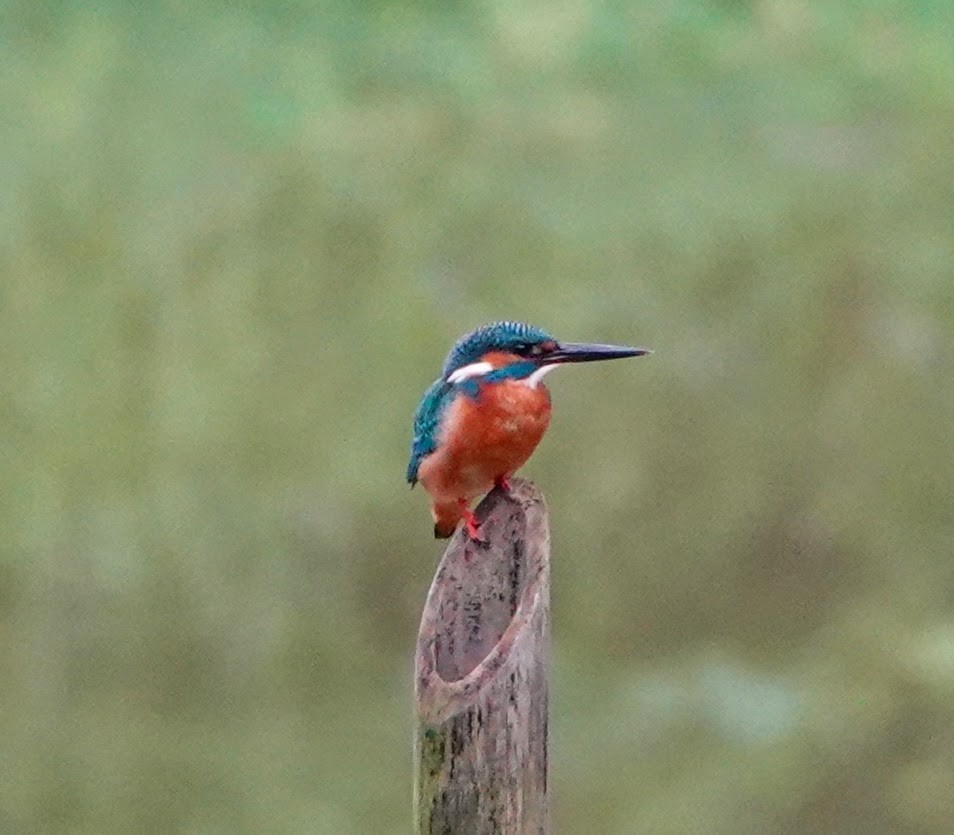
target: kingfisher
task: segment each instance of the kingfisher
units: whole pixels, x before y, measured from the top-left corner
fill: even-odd
[[[543,330],[521,322],[501,321],[481,326],[458,340],[446,357],[440,377],[426,390],[415,414],[407,481],[413,486],[419,481],[430,496],[435,538],[449,538],[462,520],[471,539],[480,540],[478,520],[471,509],[471,502],[496,486],[509,491],[509,477],[527,461],[547,430],[551,414],[551,399],[543,378],[560,365],[647,355],[650,349],[601,344],[561,342]]]

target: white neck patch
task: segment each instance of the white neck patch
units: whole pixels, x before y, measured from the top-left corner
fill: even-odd
[[[558,364],[547,364],[541,366],[533,372],[524,381],[526,385],[532,389],[536,388],[543,379],[546,374],[558,367]]]
[[[475,377],[480,377],[485,375],[494,370],[494,366],[487,362],[481,361],[464,366],[451,373],[448,377],[448,382],[456,384]]]

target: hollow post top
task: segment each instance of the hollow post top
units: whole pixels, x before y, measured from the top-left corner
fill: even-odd
[[[415,685],[417,706],[422,718],[436,725],[469,706],[489,684],[497,678],[523,644],[537,640],[526,633],[540,611],[547,611],[549,599],[549,529],[547,509],[542,493],[528,480],[513,478],[508,493],[495,488],[476,509],[483,541],[472,541],[463,530],[457,532],[443,555],[425,603],[415,654]]]

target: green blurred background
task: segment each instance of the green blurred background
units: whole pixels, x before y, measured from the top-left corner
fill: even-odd
[[[525,472],[546,490],[552,514],[555,648],[552,779],[556,830],[565,833],[940,833],[954,831],[954,373],[954,7],[946,0],[751,0],[388,2],[4,2],[0,8],[2,467],[0,559],[0,831],[7,833],[407,833],[411,824],[411,656],[422,602],[439,556],[423,494],[403,484],[413,408],[453,339],[485,320],[523,318],[567,339],[649,344],[652,359],[565,370],[551,378],[556,411],[549,434]]]

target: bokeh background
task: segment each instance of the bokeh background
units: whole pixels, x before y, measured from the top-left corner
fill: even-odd
[[[391,2],[3,2],[0,30],[0,356],[0,450],[0,831],[7,833],[403,833],[411,828],[411,657],[422,602],[439,556],[423,495],[403,484],[412,411],[453,339],[486,320],[524,318],[563,338],[652,345],[654,357],[554,374],[554,424],[526,471],[548,494],[553,528],[555,660],[552,717],[554,824],[561,833],[942,833],[954,831],[954,350],[954,7],[946,0],[750,0]]]

